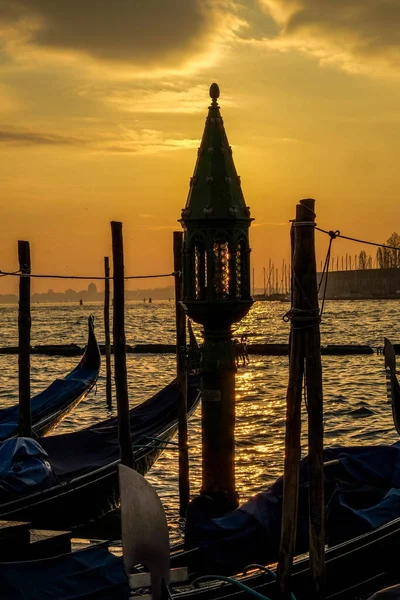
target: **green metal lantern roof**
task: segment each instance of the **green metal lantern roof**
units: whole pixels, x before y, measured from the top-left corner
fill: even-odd
[[[195,220],[219,219],[230,220],[245,220],[250,221],[250,210],[246,206],[241,186],[240,178],[237,174],[232,155],[232,150],[229,144],[217,100],[220,92],[217,84],[213,83],[210,88],[210,96],[212,100],[209,110],[194,172],[190,182],[190,188],[185,208],[182,211],[182,218],[184,222]]]

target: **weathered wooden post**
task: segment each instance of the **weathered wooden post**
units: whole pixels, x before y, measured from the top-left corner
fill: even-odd
[[[310,569],[313,585],[313,595],[309,598],[320,599],[324,598],[325,565],[324,560],[325,531],[324,526],[323,449],[322,390],[322,373],[320,349],[319,316],[314,238],[315,216],[313,199],[301,200],[296,209],[296,218],[292,227],[292,258],[293,268],[289,379],[287,395],[287,407],[285,449],[284,488],[281,539],[278,567],[278,579],[281,598],[285,600],[290,599],[291,585],[291,575],[296,539],[299,475],[301,419],[301,409],[303,378],[305,373],[308,405],[310,520]]]
[[[246,205],[218,105],[219,87],[213,83],[210,89],[211,102],[186,205],[182,212],[181,222],[184,229],[183,300],[190,318],[204,326],[204,343],[202,351],[201,379],[202,401],[202,492],[215,500],[217,513],[222,514],[237,506],[237,495],[235,487],[234,444],[235,404],[235,355],[232,339],[231,326],[247,314],[253,302],[250,294],[251,280],[249,239],[250,211]]]
[[[180,516],[185,516],[190,497],[189,465],[188,446],[187,411],[187,376],[186,353],[186,317],[184,309],[181,302],[182,296],[182,256],[183,236],[182,232],[174,231],[173,236],[174,264],[175,280],[175,298],[176,332],[177,374],[178,414],[178,432],[179,454],[179,484]]]
[[[283,489],[282,525],[277,574],[280,592],[282,600],[290,599],[290,589],[292,566],[295,549],[296,538],[298,503],[299,475],[299,467],[301,452],[300,438],[301,432],[301,409],[304,368],[302,346],[301,329],[294,327],[293,318],[289,339],[289,377],[286,401],[286,420],[285,453]],[[297,277],[301,264],[300,257],[295,251],[296,247],[294,223],[292,223],[290,238],[291,242],[292,269],[291,284],[292,306],[294,311],[300,304],[301,291]],[[292,277],[295,272],[296,277]]]
[[[21,274],[19,284],[19,303],[18,320],[19,342],[19,356],[18,360],[19,376],[19,416],[18,435],[28,437],[32,436],[31,425],[30,378],[30,343],[31,323],[30,300],[31,281],[30,277],[22,275],[30,275],[31,271],[30,246],[28,241],[18,241],[18,250],[19,266]]]
[[[122,228],[122,222],[111,222],[112,238],[113,262],[113,330],[114,362],[114,372],[116,391],[118,418],[118,434],[121,458],[121,462],[130,468],[134,468],[133,451],[131,441],[130,429],[129,402],[127,384],[126,353],[126,344],[124,322],[124,262]]]
[[[109,257],[104,257],[105,288],[104,295],[104,319],[105,341],[106,371],[106,400],[107,406],[110,410],[112,407],[112,392],[111,369],[111,358],[110,335],[110,284],[109,280],[110,274],[109,261]]]
[[[309,546],[310,568],[313,584],[313,598],[321,600],[325,597],[325,535],[324,500],[323,445],[323,401],[321,347],[319,323],[320,319],[318,300],[315,251],[315,199],[305,199],[300,201],[295,221],[306,224],[301,226],[301,241],[298,245],[298,250],[304,258],[304,274],[301,279],[303,291],[303,312],[305,319],[303,326],[305,365],[305,380],[307,395],[308,425],[309,479],[309,513],[310,517],[309,534],[310,541]]]

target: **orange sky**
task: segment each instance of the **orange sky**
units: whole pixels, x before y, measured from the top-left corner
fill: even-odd
[[[289,257],[289,219],[294,218],[296,201],[304,197],[315,197],[318,225],[325,229],[339,229],[345,235],[384,242],[394,230],[400,231],[398,144],[400,137],[400,2],[394,0],[157,0],[84,0],[4,0],[0,5],[0,65],[0,156],[1,207],[0,270],[17,270],[17,239],[30,240],[33,272],[101,276],[104,256],[111,254],[110,220],[122,220],[124,229],[126,275],[163,273],[172,271],[172,234],[185,202],[209,103],[208,87],[215,80],[221,88],[220,106],[247,202],[256,220],[251,227],[252,264],[256,274],[256,285],[262,285],[262,269],[270,259],[278,266]],[[61,290],[88,286],[63,281],[33,280],[32,291]],[[333,243],[333,255],[357,254],[365,247],[339,239]],[[0,277],[0,293],[16,292],[18,282]],[[329,240],[317,233],[318,262],[322,259]],[[135,287],[149,287],[147,281],[139,281]],[[168,285],[171,280],[159,280],[156,285]],[[374,248],[366,247],[367,254],[375,255]]]

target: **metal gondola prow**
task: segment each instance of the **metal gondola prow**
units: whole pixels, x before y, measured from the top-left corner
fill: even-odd
[[[173,582],[183,581],[187,579],[187,568],[170,570],[170,547],[168,525],[163,506],[158,495],[149,482],[136,471],[120,463],[118,467],[121,505],[121,524],[124,568],[129,580],[130,590],[151,587],[151,599],[156,600],[162,600],[169,596],[168,585]],[[148,571],[140,571],[136,565],[143,565]]]
[[[386,338],[384,338],[384,347],[383,351],[385,363],[385,367],[387,382],[387,390],[388,400],[391,401],[394,424],[397,431],[400,436],[400,386],[397,378],[396,367],[396,357],[394,348],[391,342]]]

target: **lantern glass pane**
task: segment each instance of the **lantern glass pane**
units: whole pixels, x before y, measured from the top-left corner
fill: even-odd
[[[239,244],[237,245],[236,256],[235,266],[236,274],[236,288],[235,292],[236,298],[241,298],[242,296],[242,256],[241,245]]]
[[[196,244],[194,251],[194,293],[195,299],[200,300],[205,298],[205,292],[207,285],[207,257],[206,253],[202,247]]]
[[[216,299],[224,299],[229,297],[230,271],[230,254],[228,244],[227,242],[216,242],[213,244],[214,266],[214,291]]]
[[[194,255],[194,269],[195,273],[194,282],[195,299],[199,299],[200,297],[200,251],[198,247],[196,245]]]

